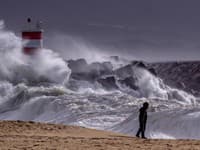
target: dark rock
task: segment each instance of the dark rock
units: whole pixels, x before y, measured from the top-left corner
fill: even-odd
[[[155,69],[153,68],[149,68],[148,71],[155,76],[157,76],[157,73]]]
[[[147,69],[147,66],[144,62],[140,61],[133,61],[130,63],[134,66],[135,66],[142,68]]]
[[[200,61],[188,61],[184,62],[184,61],[182,62],[171,62],[153,63],[149,64],[150,67],[154,68],[157,74],[157,76],[164,80],[165,84],[167,84],[172,87],[180,89],[190,93],[196,96],[200,96],[200,91],[199,93],[200,85],[200,65]]]
[[[76,60],[69,60],[68,62],[68,66],[71,70],[71,74],[70,78],[78,80],[84,80],[88,81],[93,82],[97,79],[101,77],[100,76],[104,75],[108,75],[108,74],[112,73],[112,64],[109,62],[105,62],[101,63],[97,62],[90,64],[86,64],[88,63],[84,60],[86,59],[80,59]]]
[[[119,77],[123,79],[124,79],[130,76],[134,73],[133,70],[132,65],[128,64],[130,65],[127,65],[118,69],[117,69],[113,72]]]
[[[137,79],[134,79],[134,78],[130,76],[131,77],[128,77],[123,80],[119,80],[119,83],[123,84],[129,87],[134,90],[138,90],[138,86],[136,84]]]
[[[118,89],[118,87],[116,83],[115,77],[111,76],[110,77],[102,78],[97,80],[105,89],[110,90],[114,89]]]
[[[72,73],[76,73],[85,72],[89,69],[87,69],[88,65],[85,59],[80,59],[76,60],[69,60],[68,63],[68,67],[71,69]]]
[[[119,61],[120,60],[119,56],[110,56],[110,59],[115,61]]]
[[[99,76],[102,75],[110,74],[111,73],[113,68],[111,63],[107,62],[102,63],[96,62],[91,64],[90,63],[89,68],[90,72]]]

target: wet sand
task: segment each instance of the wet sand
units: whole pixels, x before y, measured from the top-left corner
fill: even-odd
[[[82,127],[70,126],[50,124],[38,123],[33,122],[13,121],[0,121],[0,150],[38,150],[42,149],[49,150],[200,150],[200,140],[172,140],[148,139],[146,140],[115,133],[111,132],[89,129]]]

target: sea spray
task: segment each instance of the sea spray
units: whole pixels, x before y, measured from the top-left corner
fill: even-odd
[[[70,74],[70,70],[68,67],[66,62],[56,53],[49,49],[43,49],[39,50],[39,52],[34,55],[30,56],[28,55],[24,55],[22,52],[22,46],[23,44],[21,38],[16,36],[14,33],[5,29],[3,20],[0,23],[0,58],[1,56],[0,63],[0,79],[3,80],[9,80],[9,81],[14,83],[25,82],[36,82],[34,81],[40,82],[40,79],[45,80],[52,82],[60,83],[67,82],[67,80]]]
[[[196,103],[196,98],[192,95],[185,92],[181,90],[176,89],[169,86],[164,83],[163,80],[158,77],[155,76],[148,71],[142,68],[134,68],[134,73],[137,78],[137,83],[141,97],[150,98],[150,99],[155,98],[166,100],[176,101],[183,104],[184,105],[195,105]]]
[[[49,49],[43,49],[39,51],[31,58],[30,65],[35,72],[36,72],[37,76],[42,77],[44,77],[48,79],[48,80],[53,82],[62,84],[63,82],[67,82],[68,79],[70,74],[70,70],[68,67],[66,62],[56,53]]]
[[[22,43],[21,38],[17,37],[13,32],[5,30],[2,20],[0,23],[0,79],[0,120],[27,120],[56,123],[70,124],[102,129],[112,130],[124,133],[128,133],[134,135],[138,125],[138,111],[141,105],[144,101],[148,101],[150,104],[147,128],[147,137],[158,138],[200,138],[200,122],[199,103],[194,96],[185,92],[168,86],[159,78],[153,75],[146,69],[135,67],[126,77],[133,76],[136,82],[138,88],[134,89],[126,86],[126,89],[122,86],[118,89],[108,91],[98,84],[97,81],[91,81],[90,77],[93,79],[98,78],[102,78],[102,76],[90,76],[94,72],[95,67],[85,74],[80,74],[74,77],[80,77],[87,76],[86,81],[81,78],[74,78],[75,82],[71,82],[71,86],[76,83],[80,90],[69,90],[67,85],[62,82],[67,82],[70,75],[70,70],[67,66],[67,64],[58,54],[51,50],[45,49],[40,50],[34,56],[24,55],[22,52],[22,45],[27,43]],[[115,77],[114,70],[110,70],[111,75],[115,81],[119,79]],[[120,64],[113,68],[114,69],[125,66]],[[134,91],[130,94],[128,91]]]

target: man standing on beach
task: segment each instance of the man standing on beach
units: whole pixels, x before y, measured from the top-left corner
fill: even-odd
[[[143,139],[144,137],[146,139],[145,135],[145,131],[147,118],[147,110],[149,105],[146,101],[144,104],[143,102],[143,106],[144,107],[140,108],[139,121],[139,127],[138,131],[136,135],[136,137],[140,137],[140,132],[141,134]]]

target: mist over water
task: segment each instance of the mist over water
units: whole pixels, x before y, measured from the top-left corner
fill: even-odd
[[[84,39],[79,37],[70,35],[66,35],[62,33],[58,32],[48,35],[52,38],[47,38],[48,44],[48,46],[60,53],[64,59],[77,59],[82,58],[87,59],[87,62],[104,61],[107,59],[105,57],[109,55],[105,50],[103,50],[97,46],[96,46],[87,40]]]
[[[47,49],[43,49],[38,52],[33,56],[24,55],[22,52],[22,47],[23,43],[21,38],[16,36],[13,32],[5,30],[3,21],[1,21],[0,24],[0,58],[1,56],[0,63],[0,74],[1,80],[6,79],[11,81],[15,81],[15,82],[19,80],[24,81],[32,80],[37,80],[41,78],[54,82],[61,83],[68,78],[70,74],[70,70],[68,69],[67,64],[59,55],[51,50]]]
[[[40,50],[33,56],[24,55],[22,52],[22,45],[27,43],[22,43],[22,39],[18,37],[12,32],[5,29],[3,21],[0,21],[0,114],[0,120],[29,120],[54,123],[58,123],[78,125],[94,128],[109,130],[135,135],[138,125],[138,110],[144,101],[148,101],[150,104],[147,128],[147,137],[156,138],[200,138],[200,133],[196,132],[200,130],[200,112],[199,105],[200,99],[183,91],[173,88],[165,84],[162,79],[155,76],[147,69],[136,66],[126,67],[129,62],[122,59],[110,58],[106,57],[106,62],[101,62],[89,63],[82,60],[73,62],[70,70],[68,62],[61,57],[54,51],[50,49],[44,49]],[[74,43],[80,50],[85,48],[82,44]],[[75,69],[73,70],[73,64]]]

